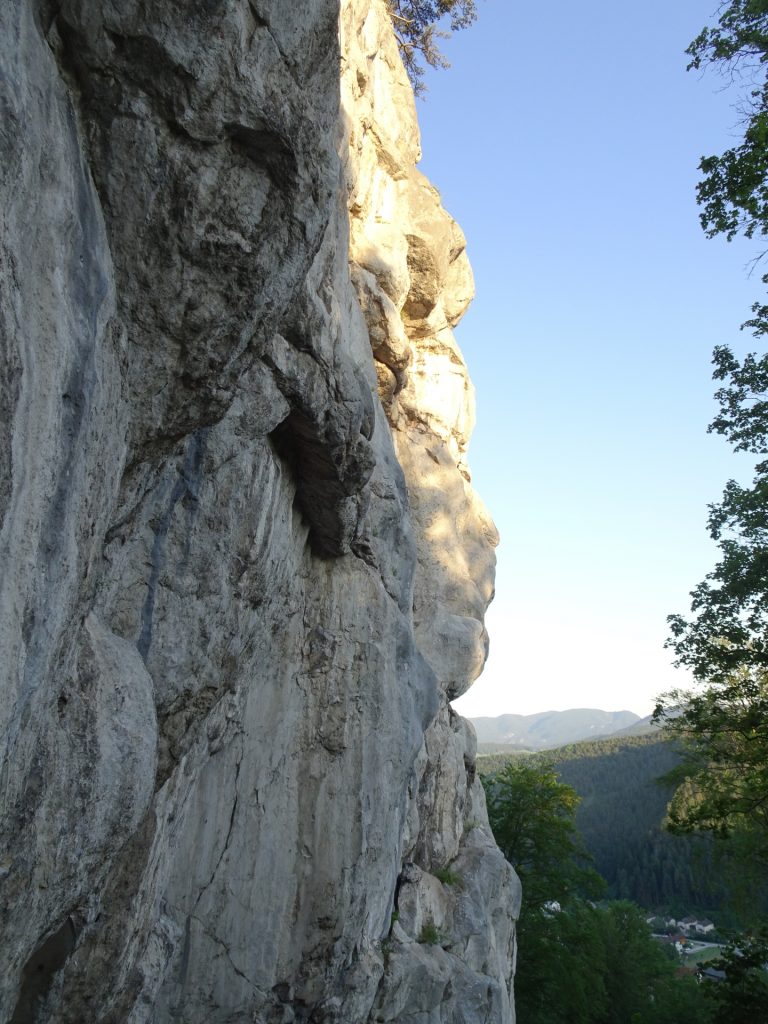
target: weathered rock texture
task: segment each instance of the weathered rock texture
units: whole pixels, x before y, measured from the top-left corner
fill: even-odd
[[[464,453],[472,419],[472,389],[451,332],[473,293],[463,236],[415,165],[419,147],[413,102],[381,0],[211,0],[5,0],[0,6],[0,713],[3,740],[0,854],[0,1022],[63,1024],[299,1022],[509,1022],[517,881],[492,841],[475,772],[473,731],[447,705],[478,673],[486,656],[482,616],[492,593],[494,529],[470,488]]]

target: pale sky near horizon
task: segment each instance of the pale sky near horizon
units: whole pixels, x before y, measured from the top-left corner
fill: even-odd
[[[760,294],[759,271],[748,279],[751,244],[704,238],[694,195],[699,157],[721,151],[737,139],[737,93],[714,74],[686,73],[685,46],[712,17],[714,0],[650,0],[641,6],[598,0],[526,5],[500,0],[478,0],[479,21],[444,45],[452,70],[429,74],[427,101],[418,103],[423,145],[421,168],[441,191],[445,205],[465,230],[478,296],[456,333],[477,390],[478,425],[469,451],[473,480],[500,530],[495,601],[486,617],[492,651],[483,676],[456,706],[466,716],[588,707],[649,713],[656,693],[687,681],[663,647],[668,613],[688,611],[688,593],[714,564],[716,550],[706,533],[706,505],[718,499],[728,476],[749,477],[751,463],[737,460],[723,441],[705,431],[715,411],[710,360],[713,346],[724,342],[744,353],[753,339],[737,329]]]

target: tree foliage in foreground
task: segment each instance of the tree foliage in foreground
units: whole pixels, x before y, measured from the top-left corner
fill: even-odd
[[[692,593],[691,617],[670,615],[671,641],[680,664],[692,669],[697,680],[724,684],[733,670],[745,666],[768,666],[768,460],[768,355],[750,354],[741,363],[727,346],[718,346],[713,355],[714,379],[722,383],[715,396],[721,409],[709,429],[726,438],[735,450],[760,457],[751,488],[729,480],[721,502],[711,506],[707,529],[720,548],[720,561]],[[709,237],[722,234],[730,241],[739,233],[749,238],[768,236],[768,0],[730,0],[720,6],[717,26],[704,28],[688,49],[691,70],[712,66],[745,87],[744,133],[741,143],[720,155],[701,158],[700,169],[704,174],[697,191],[702,226]],[[753,307],[754,318],[747,323],[758,337],[768,333],[768,304],[756,303]]]
[[[424,91],[423,80],[425,69],[421,61],[434,68],[447,68],[449,65],[439,48],[437,40],[450,34],[439,29],[439,23],[447,17],[451,32],[468,27],[476,18],[476,0],[387,0],[387,5],[402,59],[412,85],[417,95]]]
[[[727,382],[715,393],[721,409],[709,429],[723,435],[737,451],[761,457],[751,487],[745,487],[732,480],[727,483],[722,500],[710,507],[708,525],[710,536],[717,542],[722,556],[712,572],[692,591],[692,618],[675,615],[669,617],[672,634],[670,641],[680,664],[690,668],[698,679],[716,684],[726,684],[735,670],[748,666],[768,670],[768,459],[768,356],[748,355],[741,364],[726,347],[718,347],[714,352],[715,379]]]
[[[751,354],[739,362],[728,347],[720,346],[714,351],[714,378],[722,384],[716,394],[720,410],[709,429],[726,438],[735,450],[759,457],[751,487],[728,481],[721,502],[710,506],[708,528],[721,553],[716,566],[692,592],[691,616],[670,615],[671,639],[678,664],[690,668],[704,691],[674,691],[659,698],[656,713],[687,745],[685,783],[672,803],[670,822],[677,830],[702,830],[730,838],[750,865],[768,849],[768,771],[768,736],[766,732],[768,650],[768,355]],[[730,0],[720,5],[717,25],[704,29],[688,48],[691,69],[712,66],[743,86],[743,134],[741,142],[720,155],[703,158],[699,167],[704,175],[697,192],[703,227],[708,236],[761,238],[768,235],[768,0]],[[747,323],[758,338],[768,334],[768,304],[757,302],[753,307],[754,318]]]
[[[721,154],[702,158],[700,168],[704,176],[697,188],[697,199],[702,208],[701,223],[709,238],[723,233],[729,241],[739,233],[748,237],[768,235],[768,59],[768,0],[732,0],[720,6],[718,24],[713,27],[705,27],[686,51],[691,58],[688,68],[697,70],[711,65],[745,86],[743,142]]]
[[[752,867],[763,872],[768,865],[768,675],[765,671],[742,668],[733,671],[730,677],[699,692],[689,693],[675,691],[667,696],[670,705],[679,704],[679,712],[666,711],[668,729],[684,741],[684,760],[668,777],[680,783],[667,810],[670,831],[681,833],[704,831],[740,844]]]
[[[768,677],[764,671],[745,669],[735,670],[730,678],[698,692],[673,692],[665,696],[673,710],[677,701],[680,713],[668,710],[668,728],[682,740],[683,759],[678,767],[667,775],[667,780],[677,784],[667,812],[667,828],[676,835],[705,834],[713,835],[716,861],[729,891],[729,902],[742,922],[754,925],[765,920],[768,893]],[[764,1009],[768,1021],[768,1004]]]
[[[510,762],[498,773],[484,778],[491,825],[497,842],[520,874],[523,887],[523,900],[518,927],[518,959],[515,987],[517,1018],[531,1024],[710,1024],[710,1008],[703,990],[692,978],[674,978],[675,964],[654,941],[638,907],[623,901],[597,905],[583,897],[599,888],[600,878],[585,865],[573,818],[579,800],[572,788],[559,782],[550,765],[531,762]]]
[[[758,1021],[768,1020],[768,972],[765,967],[768,962],[768,929],[764,928],[747,939],[735,940],[727,945],[720,958],[711,962],[709,966],[725,973],[724,979],[710,987],[707,994],[715,1005],[713,1024],[754,1024]]]
[[[601,879],[587,864],[588,858],[575,827],[574,816],[579,800],[575,790],[559,781],[551,765],[522,761],[508,762],[498,774],[484,781],[489,816],[496,841],[505,856],[514,866],[522,882],[524,908],[537,910],[550,901],[566,903],[579,892],[597,895],[601,887]]]

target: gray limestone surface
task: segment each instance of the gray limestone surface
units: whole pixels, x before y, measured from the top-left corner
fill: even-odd
[[[492,593],[495,529],[470,486],[464,453],[472,424],[472,389],[451,331],[473,294],[463,237],[415,166],[420,152],[413,100],[381,0],[49,0],[3,0],[0,11],[0,1024],[213,1024],[510,1023],[518,881],[492,841],[475,767],[474,731],[449,708],[481,670],[488,644],[481,620]]]

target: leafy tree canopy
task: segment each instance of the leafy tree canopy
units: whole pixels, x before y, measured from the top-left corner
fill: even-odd
[[[711,962],[710,966],[725,973],[724,981],[708,986],[707,994],[715,1007],[714,1024],[753,1024],[757,1021],[768,1019],[768,972],[765,967],[768,962],[768,929],[762,928],[754,935],[745,939],[734,940],[725,949],[721,957]]]
[[[674,648],[679,664],[692,668],[695,676],[703,681],[726,682],[733,670],[743,666],[768,667],[768,460],[760,459],[751,487],[745,487],[732,480],[727,483],[721,502],[710,505],[708,525],[710,535],[718,544],[721,556],[713,571],[692,591],[691,619],[676,614],[669,617],[672,635],[668,645]],[[736,451],[761,456],[768,455],[768,356],[747,355],[741,364],[727,347],[720,346],[714,351],[715,379],[726,382],[715,394],[721,409],[709,429],[725,437]]]
[[[729,480],[721,502],[710,506],[708,528],[722,555],[714,570],[692,591],[692,618],[670,615],[671,645],[681,664],[691,668],[698,680],[723,682],[734,668],[744,665],[768,665],[768,460],[758,463],[751,488]],[[729,241],[740,233],[750,238],[768,236],[768,0],[730,0],[720,5],[718,25],[704,28],[688,48],[690,70],[713,66],[743,87],[744,127],[742,142],[718,156],[703,157],[699,166],[704,175],[697,189],[702,226],[709,237],[724,234]],[[721,409],[709,429],[725,437],[736,451],[768,456],[768,356],[749,355],[740,363],[727,346],[718,346],[714,353],[714,379],[723,383],[715,394]],[[754,317],[746,323],[758,338],[768,333],[768,304],[754,303]]]
[[[579,799],[573,788],[560,782],[551,765],[525,761],[510,762],[495,775],[484,779],[489,818],[496,841],[505,856],[515,868],[523,884],[523,904],[538,909],[552,901],[566,903],[578,891],[596,894],[602,888],[602,879],[585,864],[588,858],[574,824],[574,816]]]
[[[768,355],[751,354],[739,362],[728,347],[720,346],[714,351],[714,379],[722,383],[716,394],[720,409],[709,429],[726,438],[735,450],[758,457],[751,487],[728,481],[721,501],[710,506],[708,528],[721,553],[716,566],[692,592],[691,616],[670,615],[671,637],[667,644],[675,650],[678,664],[688,667],[706,688],[698,692],[674,691],[659,698],[655,716],[687,742],[687,755],[682,771],[686,781],[670,805],[670,827],[681,831],[702,830],[739,839],[750,862],[768,852],[768,730],[765,724],[768,707],[768,364]],[[700,167],[704,176],[698,188],[702,227],[708,235],[768,237],[768,0],[729,0],[720,6],[717,25],[705,28],[689,47],[690,69],[712,65],[745,88],[742,141],[721,155],[703,158]],[[768,304],[756,303],[748,324],[758,338],[768,334]]]
[[[735,831],[745,830],[762,834],[762,855],[768,865],[768,676],[765,672],[742,669],[734,672],[727,681],[694,693],[676,691],[668,695],[670,706],[678,702],[679,712],[662,710],[669,732],[685,740],[683,763],[668,775],[686,783],[675,793],[668,812],[672,830],[687,832],[697,829],[728,835]]]
[[[690,979],[680,981],[674,977],[675,965],[652,939],[640,909],[626,901],[597,906],[578,896],[599,886],[601,879],[585,866],[573,819],[578,799],[572,788],[559,782],[550,764],[511,762],[495,775],[484,778],[490,820],[497,843],[519,872],[523,886],[523,901],[518,927],[519,949],[514,998],[519,1020],[534,1024],[706,1024],[712,1019],[703,989]]]
[[[701,222],[708,237],[723,233],[730,240],[741,232],[749,238],[768,234],[768,147],[768,0],[733,0],[720,6],[718,26],[704,28],[686,51],[691,58],[689,70],[712,65],[745,85],[745,129],[742,143],[718,156],[703,157],[699,165],[704,177],[697,189],[697,198],[702,207]]]
[[[433,68],[447,68],[449,65],[439,48],[437,40],[450,35],[439,28],[440,21],[446,19],[451,32],[468,27],[476,18],[476,0],[387,0],[387,5],[393,25],[401,56],[410,80],[417,96],[424,91],[423,78],[425,70],[421,60]]]
[[[766,869],[768,865],[768,673],[745,668],[734,671],[727,680],[710,685],[699,692],[675,691],[665,695],[655,714],[666,721],[668,731],[682,740],[683,758],[679,766],[667,774],[666,781],[678,783],[667,811],[667,828],[675,834],[708,833],[715,836],[733,905],[743,921],[760,921],[766,906]]]

